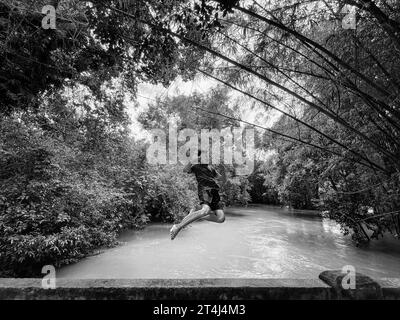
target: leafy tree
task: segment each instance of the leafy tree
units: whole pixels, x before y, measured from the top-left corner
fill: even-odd
[[[15,110],[39,107],[38,96],[46,90],[56,90],[63,85],[65,80],[70,80],[87,85],[95,94],[100,92],[97,82],[92,83],[92,76],[98,74],[104,82],[118,76],[123,82],[126,89],[134,93],[138,81],[168,84],[179,74],[185,78],[192,77],[199,60],[202,56],[202,52],[189,50],[187,44],[177,41],[174,37],[147,26],[139,21],[150,21],[155,25],[167,27],[177,26],[181,32],[201,38],[202,31],[197,31],[198,13],[184,1],[171,1],[166,2],[135,0],[125,4],[121,1],[111,1],[101,0],[93,2],[87,2],[71,0],[52,2],[57,8],[57,22],[56,29],[42,29],[42,8],[49,3],[43,0],[33,0],[25,1],[5,0],[0,3],[0,77],[1,81],[0,92],[0,112],[8,114]],[[124,9],[130,16],[122,15],[112,8]]]

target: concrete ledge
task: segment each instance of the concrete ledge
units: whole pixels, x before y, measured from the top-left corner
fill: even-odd
[[[157,279],[152,280],[142,279],[135,280],[127,279],[70,280],[59,279],[56,284],[56,289],[42,289],[41,284],[41,279],[0,279],[0,299],[129,299],[139,300],[144,299],[170,300],[181,299],[203,300],[210,299],[214,300],[235,299],[328,299],[331,288],[319,280],[308,279],[304,280],[282,279],[192,279],[188,280],[182,279]]]
[[[159,279],[155,280],[139,279],[110,279],[76,280],[58,279],[56,285],[56,289],[43,289],[41,285],[42,279],[22,279],[2,278],[0,282],[0,299],[5,300],[21,299],[36,300],[50,299],[65,300],[85,299],[89,300],[106,299],[141,300],[145,299],[164,300],[208,300],[242,299],[253,300],[263,299],[274,300],[319,300],[344,298],[337,296],[336,290],[318,279],[187,279]],[[400,299],[400,279],[382,279],[380,283],[383,295],[382,297],[369,297],[367,298]]]
[[[400,300],[400,279],[398,278],[385,278],[377,280],[378,283],[381,287],[383,298],[389,300]]]

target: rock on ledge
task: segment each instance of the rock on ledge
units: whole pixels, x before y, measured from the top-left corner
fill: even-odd
[[[350,289],[344,288],[342,284],[343,278],[348,275],[341,270],[329,270],[322,272],[319,276],[319,278],[334,289],[338,299],[344,299],[348,298],[353,299],[382,299],[382,289],[380,284],[374,280],[367,276],[357,272],[355,274],[355,289]]]

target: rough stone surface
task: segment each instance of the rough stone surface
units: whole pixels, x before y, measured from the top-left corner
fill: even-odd
[[[343,294],[330,284],[338,283],[336,272],[336,279],[333,274],[329,273],[321,278],[329,279],[329,285],[318,279],[135,279],[95,279],[91,280],[65,279],[58,279],[56,283],[56,289],[43,289],[41,285],[41,279],[20,279],[6,278],[0,279],[0,299],[35,299],[39,300],[48,299],[84,299],[88,300],[99,299],[134,299],[138,300],[147,299],[165,300],[186,299],[203,300],[210,299],[214,300],[235,299],[268,299],[272,300],[283,299],[308,299],[312,300],[329,299],[376,299],[380,298],[391,299],[400,299],[400,279],[381,279],[378,285],[381,290],[379,293],[375,290],[366,292],[358,288],[351,294]],[[364,282],[360,279],[360,284],[364,283],[369,287],[369,283],[365,277]]]
[[[167,279],[142,279],[138,280],[126,279],[71,280],[59,279],[56,283],[56,289],[41,289],[41,279],[0,279],[0,299],[140,299],[193,299],[197,300],[214,299],[218,300],[229,299],[329,299],[330,293],[330,288],[320,280],[314,279],[297,280],[293,279]]]

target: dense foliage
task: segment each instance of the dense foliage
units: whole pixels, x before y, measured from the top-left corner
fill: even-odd
[[[145,156],[146,146],[144,142],[136,142],[129,137],[125,123],[126,115],[122,112],[119,119],[107,109],[112,100],[114,108],[121,102],[113,94],[95,108],[90,108],[84,101],[93,103],[94,99],[74,99],[73,106],[59,94],[48,98],[34,114],[25,112],[3,118],[0,127],[1,163],[0,190],[0,266],[3,276],[27,275],[40,275],[41,267],[46,264],[61,265],[75,260],[88,254],[97,247],[113,245],[119,232],[125,228],[140,228],[151,220],[172,221],[188,211],[195,198],[195,186],[189,188],[191,181],[175,168],[149,168]],[[78,114],[75,110],[86,110]],[[175,188],[169,188],[172,182]]]
[[[298,208],[317,208],[324,211],[326,216],[337,221],[346,234],[351,232],[356,241],[367,241],[371,238],[379,238],[388,232],[400,237],[399,193],[400,187],[400,145],[399,82],[400,76],[399,51],[400,45],[399,1],[303,1],[259,2],[246,6],[243,2],[234,6],[237,13],[225,21],[226,29],[218,40],[225,44],[224,56],[237,61],[235,69],[227,66],[223,71],[214,69],[210,62],[209,70],[221,80],[227,81],[269,110],[278,110],[281,116],[272,128],[275,132],[267,131],[263,140],[263,147],[274,151],[273,155],[262,164],[256,175],[264,178],[264,197],[272,190],[282,204]],[[353,24],[346,28],[347,19],[350,8],[354,8]]]

